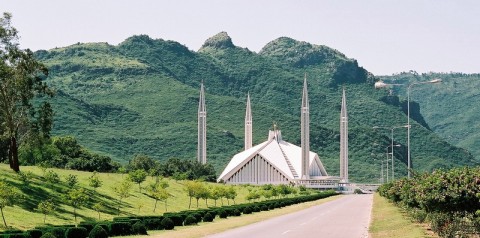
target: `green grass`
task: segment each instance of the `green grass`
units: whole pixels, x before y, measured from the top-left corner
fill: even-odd
[[[40,202],[51,198],[57,206],[55,213],[47,216],[46,223],[53,224],[74,224],[73,208],[63,202],[63,195],[68,188],[65,184],[65,177],[70,174],[77,175],[79,184],[78,187],[86,188],[89,199],[87,205],[77,210],[78,214],[77,221],[98,220],[98,213],[91,209],[95,203],[100,202],[104,203],[104,208],[101,212],[101,220],[110,220],[116,216],[147,215],[161,215],[165,210],[164,203],[158,202],[156,213],[153,213],[154,201],[146,195],[143,188],[141,194],[137,184],[133,184],[130,197],[120,201],[113,191],[113,187],[127,176],[122,174],[100,173],[98,175],[104,184],[94,192],[88,185],[88,178],[93,173],[79,171],[55,169],[51,169],[60,175],[62,182],[58,184],[52,185],[44,181],[43,176],[43,171],[39,167],[27,166],[22,166],[21,171],[25,172],[29,171],[33,173],[34,177],[28,186],[24,186],[18,176],[6,165],[2,164],[0,167],[0,178],[15,186],[22,193],[24,197],[19,203],[12,207],[6,207],[4,210],[7,225],[15,228],[24,229],[29,229],[43,224],[43,214],[36,212],[35,210]],[[184,190],[184,181],[178,181],[167,179],[170,185],[167,191],[173,196],[168,201],[168,212],[175,211],[188,210],[189,199]],[[236,203],[246,203],[245,197],[248,191],[246,186],[238,186]],[[205,208],[206,206],[204,199],[199,201],[199,208]],[[150,177],[141,186],[145,186],[154,180]],[[214,200],[208,200],[208,206],[214,206]],[[193,198],[192,205],[192,209],[196,209],[196,204]],[[222,186],[224,185],[211,183],[210,186]],[[117,209],[120,205],[120,214],[118,214]],[[223,203],[227,206],[227,202],[224,198]],[[217,205],[221,205],[221,201],[217,201]],[[6,228],[1,225],[0,230]]]
[[[437,237],[432,234],[427,233],[427,229],[421,224],[414,223],[403,213],[401,209],[392,204],[386,199],[382,197],[377,193],[374,196],[372,215],[372,219],[369,230],[371,238],[409,238],[432,237]]]

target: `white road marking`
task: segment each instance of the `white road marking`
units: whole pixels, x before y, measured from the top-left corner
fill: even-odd
[[[286,234],[292,230],[288,230],[284,232],[283,231],[282,235]]]

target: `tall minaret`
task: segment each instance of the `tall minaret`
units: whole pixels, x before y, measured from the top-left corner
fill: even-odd
[[[302,99],[301,114],[301,140],[302,160],[302,164],[301,179],[309,179],[309,151],[310,153],[309,144],[309,106],[306,75],[305,73]]]
[[[348,182],[348,121],[346,101],[345,90],[343,87],[342,104],[341,103],[340,125],[340,180],[343,182]]]
[[[250,149],[252,146],[252,115],[251,110],[250,97],[248,92],[247,97],[246,111],[245,120],[245,150]]]
[[[197,158],[198,162],[202,164],[206,164],[206,115],[205,96],[203,82],[201,84],[199,103],[198,114],[198,139]]]

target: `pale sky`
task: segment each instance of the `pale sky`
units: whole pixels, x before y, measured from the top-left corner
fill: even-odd
[[[376,75],[386,75],[412,70],[419,72],[451,72],[480,73],[480,1],[476,0],[218,0],[130,0],[0,0],[0,12],[9,12],[13,14],[13,25],[19,30],[21,38],[21,47],[35,50],[66,46],[81,42],[107,42],[115,46],[134,34],[146,34],[153,38],[178,41],[192,50],[197,51],[206,39],[222,31],[227,31],[235,45],[257,52],[269,42],[279,37],[284,36],[319,45],[325,45],[338,50],[350,58],[357,59],[360,65]]]

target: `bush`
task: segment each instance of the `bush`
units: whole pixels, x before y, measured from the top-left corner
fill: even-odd
[[[44,233],[41,237],[42,238],[58,238],[56,237],[52,234],[53,233],[48,232]]]
[[[95,224],[83,222],[81,222],[78,226],[78,227],[82,227],[86,229],[87,230],[87,234],[90,233],[93,228],[94,228]]]
[[[251,214],[253,212],[251,207],[250,206],[246,206],[243,210],[243,214]]]
[[[147,230],[160,230],[164,229],[164,228],[161,223],[163,217],[159,217],[161,218],[156,218],[146,219],[144,220]]]
[[[83,238],[87,237],[88,233],[86,228],[82,227],[71,227],[73,228],[68,228],[65,234],[65,237],[68,238]]]
[[[66,229],[62,227],[54,227],[48,231],[54,236],[58,238],[64,238],[65,236],[65,231]]]
[[[197,219],[192,215],[188,215],[185,220],[184,223],[185,226],[189,225],[193,225],[197,224]]]
[[[137,221],[134,225],[133,223],[132,230],[133,234],[143,235],[147,235],[147,231],[146,227],[144,223],[140,221]]]
[[[267,205],[264,204],[260,206],[260,209],[263,211],[268,211],[269,209]]]
[[[239,209],[234,209],[233,212],[233,216],[241,216],[241,213]]]
[[[126,236],[132,234],[132,225],[128,222],[114,222],[110,224],[110,235],[113,236]]]
[[[202,218],[203,222],[211,222],[213,221],[215,216],[210,212],[207,212],[203,218],[203,220]]]
[[[258,207],[257,205],[253,206],[253,210],[252,208],[253,212],[260,212],[261,210],[259,206]]]
[[[9,238],[28,238],[31,236],[27,233],[14,233],[12,234],[8,234],[4,235],[4,237]]]
[[[98,225],[96,225],[90,232],[88,237],[91,238],[106,238],[108,237],[108,233],[107,232],[102,226]]]
[[[219,215],[220,218],[227,218],[228,216],[228,215],[227,211],[223,210],[220,210]]]
[[[184,217],[181,216],[183,215],[177,214],[172,213],[172,214],[167,215],[164,217],[167,217],[171,219],[174,224],[174,226],[182,226],[184,222]]]
[[[26,231],[28,232],[31,238],[40,238],[42,236],[43,232],[41,230],[37,229],[34,229]]]
[[[166,229],[164,230],[172,230],[174,229],[174,225],[173,221],[168,217],[166,217],[161,221],[161,225]]]

